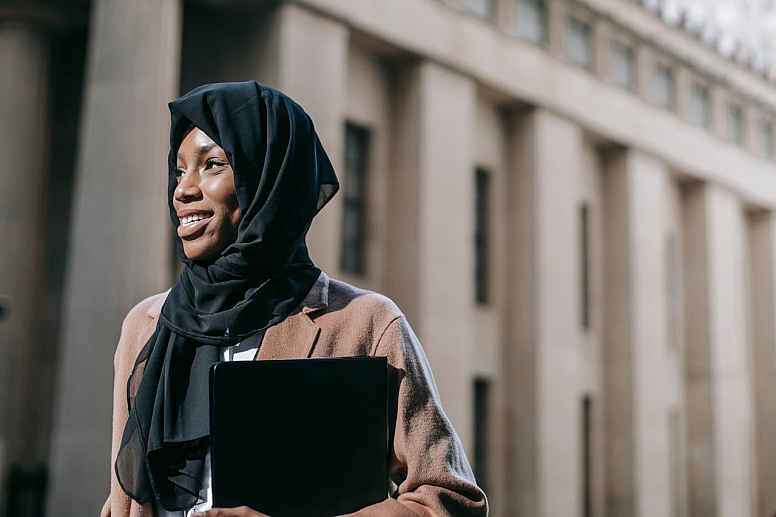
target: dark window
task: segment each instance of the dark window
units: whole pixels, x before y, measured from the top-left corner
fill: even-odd
[[[366,180],[368,155],[369,133],[367,129],[347,123],[345,130],[345,162],[343,184],[343,197],[342,234],[340,260],[341,271],[357,274],[364,274],[364,253],[366,222]]]
[[[577,64],[587,68],[592,68],[593,64],[593,33],[591,25],[572,17],[568,17],[566,25],[566,35],[565,42],[566,56],[572,61]]]
[[[489,295],[488,288],[488,271],[489,249],[488,235],[490,198],[490,176],[487,170],[479,168],[475,172],[475,296],[475,302],[482,304],[487,303]]]
[[[674,79],[672,70],[666,66],[656,62],[653,69],[653,101],[659,106],[668,109],[673,109],[674,105]]]
[[[462,4],[465,9],[481,17],[486,18],[491,18],[493,15],[493,11],[491,3],[491,0],[463,0]]]
[[[489,381],[480,377],[474,380],[474,447],[473,470],[478,484],[483,490],[487,491],[487,465],[488,449],[487,444],[489,412],[488,413],[489,399]]]
[[[757,143],[758,151],[762,156],[770,158],[774,157],[774,141],[773,126],[771,122],[766,120],[761,120],[759,126]]]
[[[582,399],[582,454],[583,478],[582,483],[583,495],[582,499],[583,507],[582,515],[585,517],[592,517],[593,513],[592,482],[592,401],[591,397],[587,396]]]
[[[728,106],[727,115],[727,139],[732,142],[739,144],[743,143],[744,130],[743,113],[741,106],[733,104]]]
[[[546,0],[513,0],[513,24],[519,36],[535,43],[544,43],[547,39],[546,29],[547,25],[547,7]]]
[[[581,279],[580,288],[580,318],[582,327],[586,329],[590,327],[590,259],[589,226],[589,208],[587,204],[582,204],[580,208],[579,220],[580,228],[580,275]]]
[[[618,85],[628,89],[634,89],[636,85],[636,77],[635,54],[633,47],[624,44],[618,41],[612,41],[610,48],[609,77]]]
[[[711,126],[711,103],[709,90],[707,87],[696,84],[691,87],[690,110],[691,120],[696,124],[705,127]]]

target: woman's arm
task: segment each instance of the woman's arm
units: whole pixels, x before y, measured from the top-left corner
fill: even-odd
[[[453,515],[460,516],[485,517],[489,511],[485,495],[477,485],[459,439],[443,410],[428,362],[417,338],[404,317],[400,316],[390,323],[379,340],[374,355],[385,356],[394,370],[391,375],[395,377],[395,424],[389,468],[389,477],[398,486],[393,498],[354,513],[351,517],[404,516],[440,517]]]

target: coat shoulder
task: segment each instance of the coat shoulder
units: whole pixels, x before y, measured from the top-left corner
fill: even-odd
[[[380,340],[393,322],[402,317],[402,313],[393,301],[383,295],[353,286],[342,281],[331,279],[328,284],[326,309],[309,314],[321,331],[314,354],[318,356],[356,356],[376,354]]]
[[[169,293],[169,289],[167,291],[150,296],[136,304],[128,313],[124,321],[125,326],[139,323],[150,320],[154,320],[158,318],[161,308]]]
[[[383,320],[389,322],[404,315],[397,305],[388,297],[379,293],[356,287],[340,280],[330,279],[328,297],[328,312],[346,311],[353,317],[359,317],[370,320]]]
[[[127,360],[133,361],[142,346],[155,328],[161,308],[169,292],[165,291],[147,298],[135,305],[128,313],[124,319],[121,329],[121,335],[114,359],[117,364]]]

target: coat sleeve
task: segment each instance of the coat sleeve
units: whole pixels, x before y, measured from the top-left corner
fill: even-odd
[[[100,517],[126,517],[130,515],[132,506],[137,504],[130,499],[121,489],[115,474],[114,465],[128,416],[127,397],[127,381],[132,371],[138,353],[153,332],[156,320],[150,317],[147,313],[148,308],[159,301],[160,294],[141,302],[130,311],[122,324],[121,335],[114,358],[114,375],[111,458],[110,469],[110,494],[101,511]],[[132,515],[151,515],[150,506],[146,505],[136,510]]]
[[[395,418],[389,467],[389,478],[397,486],[391,498],[354,513],[353,517],[393,516],[398,517],[429,517],[458,516],[485,517],[488,513],[487,499],[483,491],[478,487],[458,436],[443,411],[430,367],[417,338],[404,317],[400,316],[393,320],[384,331],[378,342],[374,355],[387,356],[390,367],[390,375],[393,379],[392,408],[392,419]]]

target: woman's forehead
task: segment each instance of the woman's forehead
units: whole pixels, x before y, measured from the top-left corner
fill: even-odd
[[[223,151],[218,144],[203,131],[196,127],[193,127],[184,137],[178,150],[177,157],[182,158],[192,155],[196,157],[200,156],[214,149]]]

